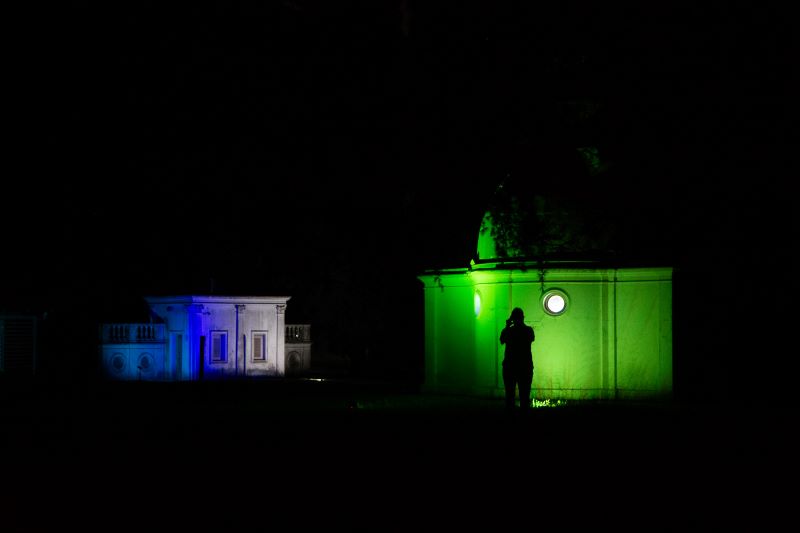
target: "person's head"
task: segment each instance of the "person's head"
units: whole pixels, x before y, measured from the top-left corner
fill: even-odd
[[[511,322],[521,324],[524,322],[524,314],[522,308],[517,307],[512,310],[510,317]]]

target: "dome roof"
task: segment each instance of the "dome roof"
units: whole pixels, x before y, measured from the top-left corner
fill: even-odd
[[[607,247],[605,232],[610,229],[608,221],[599,218],[608,206],[604,201],[603,181],[598,175],[604,171],[599,161],[597,149],[542,145],[520,147],[509,164],[509,171],[498,185],[488,203],[479,229],[476,254],[476,261],[488,261],[504,259],[538,259],[577,254],[593,254]]]
[[[597,219],[587,207],[567,199],[534,195],[518,202],[514,201],[509,204],[494,204],[484,213],[478,233],[475,262],[510,260],[552,259],[579,256],[593,256],[608,253],[614,227],[606,221]]]
[[[481,261],[497,259],[498,257],[494,238],[492,235],[492,218],[490,212],[488,211],[484,214],[478,234],[477,249],[476,260]]]

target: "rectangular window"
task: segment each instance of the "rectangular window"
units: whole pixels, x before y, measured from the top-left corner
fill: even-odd
[[[223,363],[227,362],[227,332],[215,331],[211,331],[211,363]]]
[[[253,332],[252,337],[253,338],[252,345],[252,361],[266,361],[266,332]]]

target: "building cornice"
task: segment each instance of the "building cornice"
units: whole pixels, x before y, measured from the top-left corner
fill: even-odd
[[[179,295],[175,296],[156,296],[145,297],[145,301],[150,305],[165,304],[182,304],[186,305],[197,304],[220,304],[243,305],[256,305],[260,304],[271,305],[286,305],[286,302],[292,297],[288,296],[223,296],[201,295]]]

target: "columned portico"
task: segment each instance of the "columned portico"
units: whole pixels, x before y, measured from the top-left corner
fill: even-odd
[[[145,298],[156,318],[153,324],[104,325],[101,342],[102,364],[107,376],[115,379],[172,380],[208,380],[264,376],[284,376],[286,372],[285,351],[285,312],[289,296],[208,296],[187,295],[179,296]],[[119,331],[146,331],[146,336],[132,340],[113,337]]]

